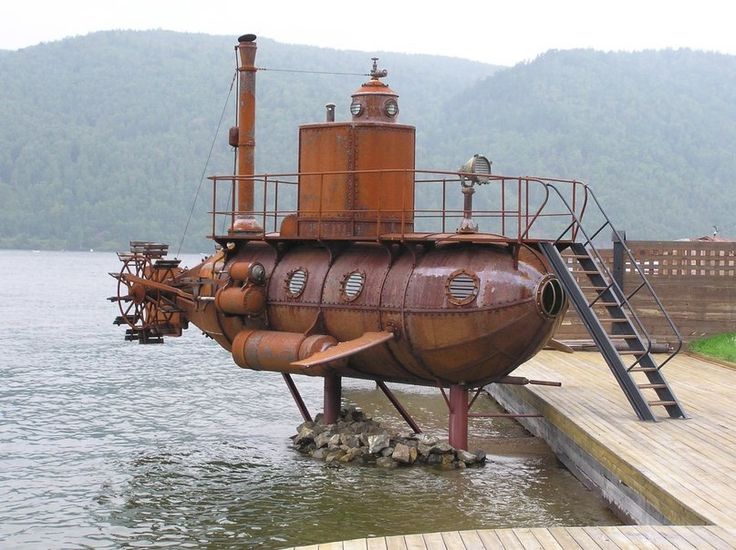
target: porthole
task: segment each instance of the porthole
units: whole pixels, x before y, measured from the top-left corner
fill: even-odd
[[[452,273],[446,283],[446,291],[449,301],[457,305],[464,305],[473,301],[477,296],[479,289],[479,280],[477,276],[466,271],[462,270]]]
[[[558,316],[563,311],[566,301],[565,293],[559,280],[555,277],[551,275],[542,280],[539,284],[537,290],[537,304],[542,315],[549,318],[553,318]]]
[[[351,114],[355,117],[357,117],[361,115],[363,111],[363,105],[357,101],[353,101],[350,106],[350,110]]]
[[[392,118],[396,116],[399,111],[398,104],[395,99],[390,99],[386,101],[384,108],[387,116]]]
[[[346,301],[352,301],[358,298],[364,288],[365,278],[364,272],[354,271],[344,277],[341,283],[341,292],[342,298]]]
[[[308,272],[303,268],[299,268],[292,271],[287,274],[286,283],[286,292],[288,297],[293,298],[298,298],[304,291],[308,277]]]

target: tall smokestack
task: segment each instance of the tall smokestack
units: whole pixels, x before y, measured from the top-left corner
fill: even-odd
[[[235,221],[232,231],[263,231],[253,216],[254,204],[254,182],[252,177],[255,172],[255,111],[256,89],[256,74],[255,59],[257,47],[255,41],[257,36],[253,34],[244,34],[238,38],[237,48],[239,56],[239,67],[238,129],[237,148],[237,170],[236,175],[242,178],[238,183],[237,198],[237,209],[240,213]]]

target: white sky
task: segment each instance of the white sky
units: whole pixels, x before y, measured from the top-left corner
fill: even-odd
[[[234,36],[249,32],[283,42],[356,50],[440,54],[506,65],[532,59],[548,49],[591,48],[602,50],[635,50],[685,47],[736,54],[736,4],[731,0],[502,0],[387,1],[383,0],[177,0],[0,0],[0,49],[15,49],[99,30],[122,29],[160,29]]]

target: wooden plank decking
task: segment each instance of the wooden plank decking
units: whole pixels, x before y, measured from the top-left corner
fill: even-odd
[[[391,536],[301,547],[313,550],[391,549],[414,550],[467,550],[497,548],[547,549],[552,548],[736,548],[736,370],[682,354],[666,366],[664,373],[690,418],[686,420],[663,419],[655,423],[638,421],[599,353],[579,353],[542,352],[513,373],[533,379],[562,381],[562,388],[536,386],[511,388],[528,409],[535,409],[544,414],[545,419],[586,451],[624,483],[642,497],[674,526],[561,527],[501,529]]]
[[[614,526],[610,527],[565,527],[483,530],[390,536],[311,545],[300,547],[295,550],[468,550],[515,549],[556,550],[573,548],[578,549],[676,549],[736,549],[736,533],[732,530],[710,526]]]

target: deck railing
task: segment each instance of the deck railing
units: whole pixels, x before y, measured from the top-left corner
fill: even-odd
[[[502,241],[555,240],[562,234],[562,240],[574,240],[588,201],[588,187],[578,181],[534,177],[484,176],[489,181],[472,184],[472,173],[414,170],[364,170],[339,172],[266,174],[250,176],[212,176],[213,188],[211,238],[224,239],[233,236],[229,230],[239,216],[253,216],[264,230],[261,234],[249,235],[250,239],[266,239],[279,237],[283,220],[293,215],[316,222],[318,232],[309,238],[364,240],[382,240],[390,234],[391,239],[410,239],[437,234],[454,234],[469,214],[485,239]],[[359,178],[363,173],[380,182],[381,175],[394,178],[402,173],[412,175],[414,182],[414,197],[392,197],[392,206],[399,202],[401,207],[386,208],[381,202],[381,194],[377,192],[375,208],[307,210],[298,206],[298,186],[301,177],[319,178],[319,196],[316,204],[323,204],[322,198],[328,191],[324,181],[338,177]],[[328,235],[321,229],[320,220],[334,220],[337,216],[356,222],[374,222],[375,231],[368,235],[363,232],[359,237],[349,231],[343,236]],[[242,181],[252,182],[254,190],[254,212],[243,212],[236,209],[238,184]],[[469,213],[464,202],[463,187],[473,186],[472,207]],[[392,222],[390,231],[385,231],[388,220]],[[558,193],[550,193],[550,185],[557,189]]]

